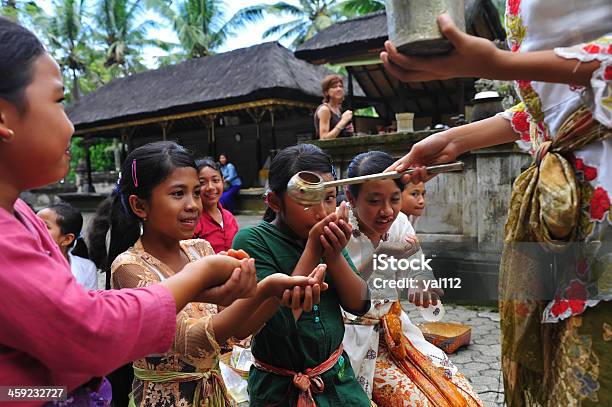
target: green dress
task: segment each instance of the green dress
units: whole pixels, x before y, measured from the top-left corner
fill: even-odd
[[[252,351],[255,358],[273,366],[300,372],[320,365],[343,343],[344,327],[339,300],[333,282],[328,274],[325,281],[329,284],[329,289],[321,294],[320,304],[314,308],[312,312],[303,312],[296,322],[289,308],[281,308],[253,338]],[[233,241],[233,249],[243,249],[256,260],[257,276],[259,280],[274,273],[292,273],[304,250],[303,244],[284,234],[273,225],[267,222],[263,222],[254,227],[240,230]],[[324,392],[320,394],[313,394],[317,406],[370,406],[370,401],[356,379],[347,356],[344,352],[336,365],[321,376],[324,382]],[[248,388],[251,406],[288,405],[295,405],[299,391],[293,386],[291,377],[285,377],[261,371],[253,367],[250,372]],[[343,255],[354,270],[356,269],[344,249]]]

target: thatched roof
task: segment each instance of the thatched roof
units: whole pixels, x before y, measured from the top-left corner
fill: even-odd
[[[321,99],[321,82],[324,76],[333,72],[295,58],[292,52],[275,42],[270,42],[203,58],[191,59],[178,64],[117,79],[86,96],[67,109],[70,118],[79,130],[96,126],[164,115],[272,98],[318,103]],[[355,95],[363,95],[362,90],[356,87]]]
[[[313,37],[299,46],[295,52],[296,57],[305,60],[316,63],[334,62],[339,61],[346,57],[357,55],[364,51],[382,49],[388,37],[388,33],[386,15],[384,11],[380,11],[356,18],[336,23],[318,33]],[[501,39],[505,38],[504,30],[499,19],[497,10],[490,0],[465,0],[465,12],[466,26],[469,33],[492,39],[497,38]]]

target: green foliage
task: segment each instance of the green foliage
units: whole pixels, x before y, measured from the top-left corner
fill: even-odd
[[[113,140],[101,140],[90,147],[90,152],[92,172],[110,171],[115,169],[114,157],[112,152]],[[75,137],[72,142],[71,149],[72,156],[71,159],[70,172],[66,178],[70,181],[74,181],[77,167],[80,162],[85,163],[85,149],[83,146],[83,139],[79,137]]]
[[[369,117],[378,118],[379,116],[377,112],[374,107],[370,106],[369,107],[358,109],[354,111],[354,116]]]
[[[142,51],[145,46],[167,47],[166,43],[158,39],[148,39],[147,34],[149,29],[154,29],[159,26],[152,20],[140,21],[146,9],[144,0],[98,0],[97,10],[95,18],[96,26],[96,37],[105,47],[105,54],[104,66],[111,69],[112,76],[128,75],[132,73],[142,71],[146,69],[142,62]]]
[[[282,1],[272,4],[261,4],[244,8],[239,11],[236,15],[237,18],[243,18],[249,21],[258,21],[266,14],[281,16],[289,16],[293,18],[291,21],[273,26],[266,30],[263,35],[263,39],[275,37],[279,40],[286,39],[293,39],[292,47],[296,47],[305,41],[311,38],[318,32],[326,28],[345,17],[342,11],[342,4],[336,0],[301,0],[299,6],[295,6]]]
[[[347,0],[341,3],[343,12],[346,16],[350,17],[362,15],[386,9],[384,0]]]
[[[171,46],[162,40],[148,38],[149,30],[157,27],[155,23],[149,20],[143,21],[143,15],[148,10],[144,0],[52,0],[52,11],[49,16],[34,1],[2,0],[1,14],[10,16],[36,33],[45,44],[51,54],[60,66],[66,88],[66,101],[71,103],[115,78],[147,69],[142,62],[142,55],[145,47],[152,46],[166,50]]]
[[[224,2],[211,0],[184,0],[170,3],[164,0],[149,0],[148,4],[160,13],[165,20],[172,26],[179,40],[179,44],[172,44],[173,53],[159,59],[162,65],[173,63],[189,58],[206,56],[213,54],[216,49],[223,45],[228,37],[235,34],[235,30],[244,27],[247,22],[254,21],[248,16],[234,16],[227,20]]]

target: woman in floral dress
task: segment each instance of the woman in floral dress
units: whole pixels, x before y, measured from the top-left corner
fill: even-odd
[[[436,134],[415,145],[410,152],[390,168],[397,169],[449,161],[470,150],[513,141],[533,154],[535,163],[514,182],[505,232],[500,281],[500,305],[502,336],[502,356],[506,401],[510,407],[528,405],[567,406],[612,405],[612,252],[612,217],[610,209],[612,186],[612,10],[609,0],[570,1],[540,0],[512,0],[507,2],[506,23],[510,51],[498,50],[489,41],[460,32],[445,14],[437,19],[441,30],[456,48],[448,57],[412,58],[400,55],[389,42],[381,55],[387,70],[403,81],[442,79],[454,77],[480,77],[515,80],[521,103],[496,117]],[[427,179],[425,172],[419,168],[412,180]]]

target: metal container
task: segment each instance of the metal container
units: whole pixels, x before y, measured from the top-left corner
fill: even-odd
[[[287,185],[287,194],[296,202],[307,207],[318,204],[325,199],[325,190],[326,188],[357,184],[366,182],[401,178],[404,175],[413,173],[413,169],[409,169],[400,173],[393,171],[376,174],[373,174],[325,182],[321,176],[314,172],[306,171],[302,171],[292,176]],[[448,172],[457,171],[463,171],[464,167],[463,162],[455,162],[446,164],[436,165],[426,167],[427,173],[431,175]]]
[[[441,35],[436,18],[446,11],[460,30],[465,31],[464,0],[386,0],[386,12],[389,38],[399,51],[405,54],[422,56],[448,53],[452,48],[452,44]]]

